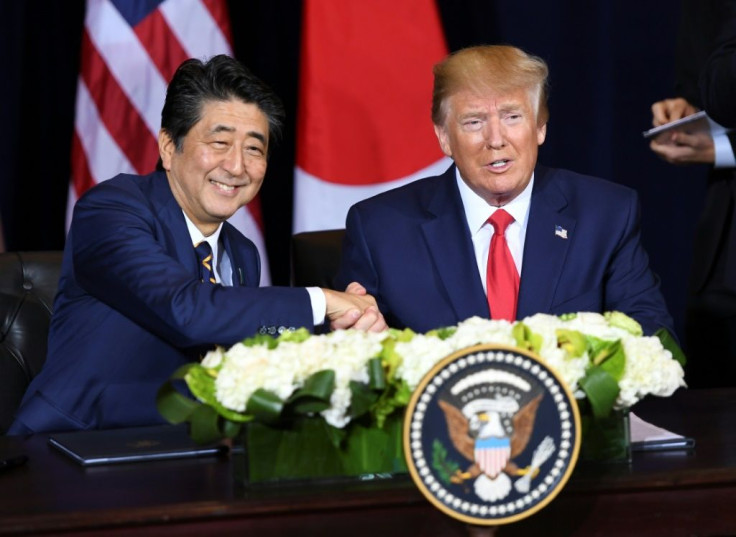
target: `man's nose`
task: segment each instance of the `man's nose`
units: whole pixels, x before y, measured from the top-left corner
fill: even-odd
[[[244,159],[242,151],[235,145],[230,148],[222,165],[222,167],[229,173],[234,176],[241,176],[244,170]]]
[[[499,119],[493,118],[487,123],[485,135],[486,143],[487,147],[494,149],[499,149],[505,146],[505,138],[502,125]]]

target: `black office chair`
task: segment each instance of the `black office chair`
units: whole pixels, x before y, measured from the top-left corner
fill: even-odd
[[[40,252],[10,252],[0,253],[0,434],[4,434],[12,421],[14,414],[29,383],[40,370],[46,360],[48,331],[54,298],[58,285],[62,259],[62,251]]]
[[[344,229],[336,229],[297,233],[292,238],[292,250],[291,254],[292,268],[292,285],[297,287],[314,286],[326,288],[334,288],[333,280],[338,270],[345,231]]]

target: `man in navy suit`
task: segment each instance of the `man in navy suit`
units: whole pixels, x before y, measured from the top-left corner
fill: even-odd
[[[373,300],[359,285],[351,285],[346,293],[316,288],[259,288],[260,264],[256,246],[225,221],[257,194],[266,172],[269,144],[278,133],[283,115],[281,103],[269,89],[233,58],[218,55],[206,63],[189,59],[178,68],[168,88],[159,136],[160,170],[147,176],[120,175],[89,190],[76,205],[64,255],[63,266],[51,324],[47,362],[27,390],[8,434],[144,425],[162,422],[155,405],[156,390],[182,364],[195,360],[215,343],[228,346],[258,332],[271,334],[330,321],[332,328],[385,329],[386,325]],[[208,250],[201,265],[194,248],[197,244]]]
[[[621,310],[638,320],[648,334],[663,326],[672,332],[672,322],[640,241],[638,200],[635,191],[600,179],[537,165],[538,146],[545,141],[548,115],[546,92],[547,67],[544,61],[509,46],[481,46],[458,51],[435,66],[432,118],[441,149],[455,162],[443,175],[422,179],[354,205],[348,214],[341,266],[335,283],[359,281],[376,300],[389,325],[423,331],[457,323],[471,316],[518,319],[540,312],[556,314],[580,311]],[[515,313],[496,313],[502,306],[488,295],[487,275],[497,268],[488,262],[493,229],[488,217],[501,208],[513,218],[504,235],[513,262],[508,261],[517,279]]]

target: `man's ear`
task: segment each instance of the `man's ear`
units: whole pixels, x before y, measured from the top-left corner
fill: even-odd
[[[546,139],[547,123],[544,123],[544,124],[538,127],[537,128],[537,133],[538,145],[542,145]]]
[[[441,149],[445,155],[451,158],[452,157],[452,153],[449,142],[447,131],[445,127],[434,124],[434,130],[439,142]]]
[[[171,167],[171,162],[172,156],[176,149],[175,145],[170,135],[162,129],[158,132],[158,146],[163,168],[168,171]]]

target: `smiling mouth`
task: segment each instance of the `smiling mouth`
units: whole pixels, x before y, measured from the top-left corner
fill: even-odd
[[[235,190],[236,186],[232,185],[228,185],[224,183],[222,183],[212,179],[210,179],[209,182],[219,189],[225,192],[231,192]]]

